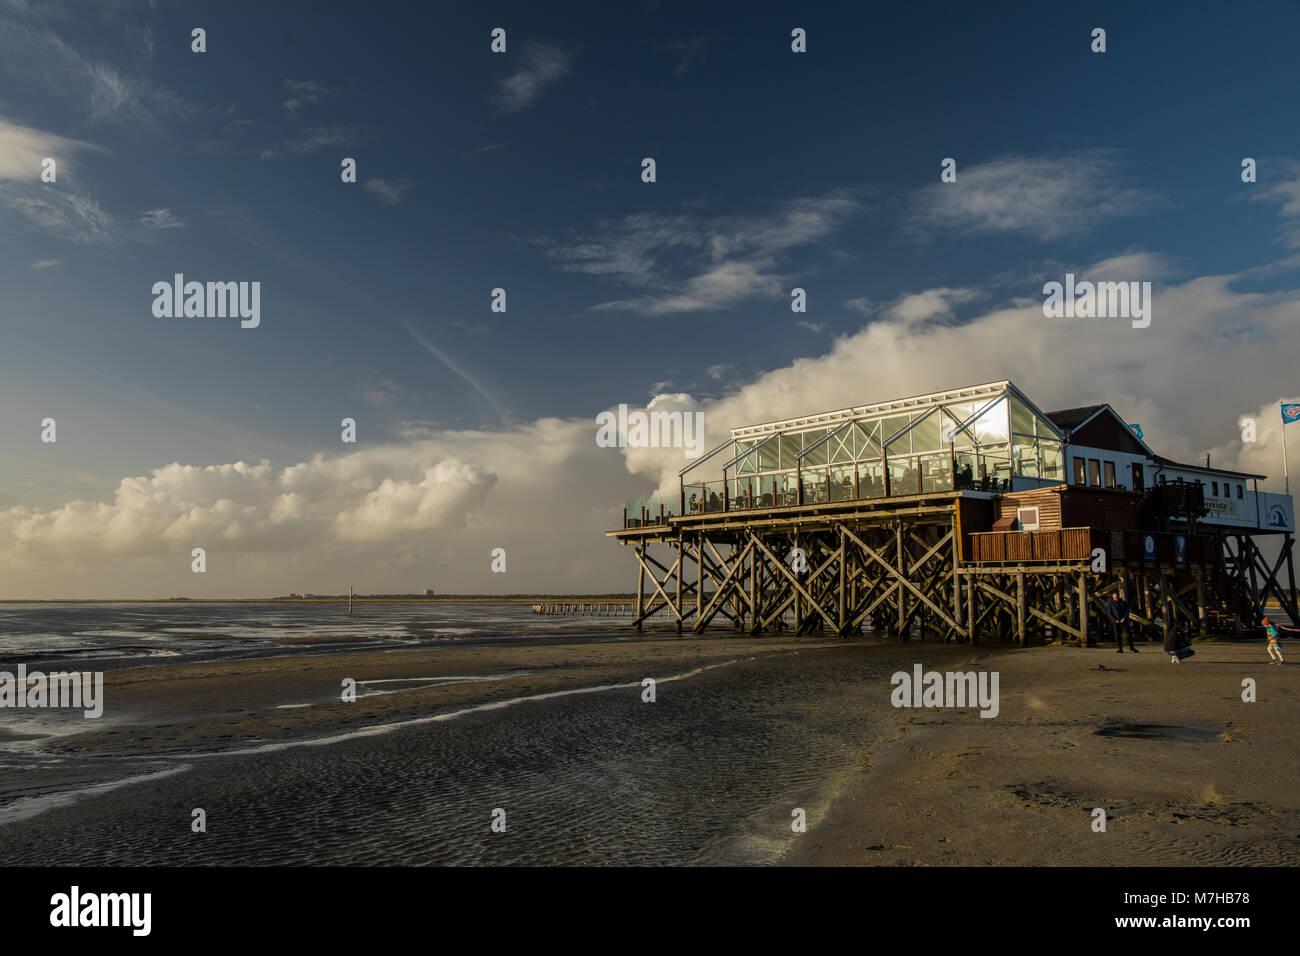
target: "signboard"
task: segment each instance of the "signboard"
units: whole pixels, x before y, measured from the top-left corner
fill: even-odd
[[[1156,561],[1156,540],[1153,534],[1143,534],[1143,543],[1144,559],[1150,561]]]
[[[1187,540],[1185,536],[1177,534],[1174,538],[1174,545],[1175,563],[1184,565],[1187,561]]]

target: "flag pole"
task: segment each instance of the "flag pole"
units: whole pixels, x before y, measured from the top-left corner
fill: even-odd
[[[1289,475],[1287,463],[1287,456],[1286,439],[1287,435],[1285,429],[1286,421],[1283,417],[1282,436],[1282,445],[1284,469],[1284,480],[1285,494],[1289,495]]]

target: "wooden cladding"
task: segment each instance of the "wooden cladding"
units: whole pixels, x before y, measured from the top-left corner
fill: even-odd
[[[1217,545],[1214,536],[1124,531],[1081,527],[1034,532],[986,532],[971,534],[971,560],[977,563],[1066,563],[1091,559],[1096,548],[1106,552],[1108,566],[1124,565],[1153,567],[1198,566],[1214,566],[1217,560]]]
[[[973,560],[977,563],[1017,563],[1075,561],[1091,558],[1092,549],[1090,528],[1068,528],[1033,532],[989,532],[972,534]]]
[[[1038,530],[1050,530],[1081,527],[1095,527],[1125,530],[1138,528],[1135,504],[1141,496],[1133,492],[1110,489],[1079,487],[1062,484],[1044,488],[1002,494],[995,499],[993,528],[1015,519],[1020,508],[1038,508]]]

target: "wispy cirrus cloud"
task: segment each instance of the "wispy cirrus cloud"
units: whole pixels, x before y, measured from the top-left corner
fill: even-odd
[[[13,123],[0,118],[0,181],[39,182],[42,174],[42,163],[45,158],[55,158],[57,171],[68,172],[73,168],[77,154],[86,150],[95,150],[99,148],[89,143],[65,137],[49,132]]]
[[[1250,200],[1275,203],[1280,206],[1279,213],[1281,220],[1278,230],[1278,239],[1289,248],[1300,248],[1300,162],[1289,159],[1275,160],[1276,168],[1282,171],[1283,177],[1269,185],[1252,187],[1260,190],[1256,193],[1250,196]]]
[[[34,7],[16,7],[10,16],[0,17],[0,68],[16,79],[35,84],[75,106],[87,109],[95,120],[157,124],[165,117],[193,115],[198,109],[164,85],[158,83],[144,73],[153,57],[153,39],[150,30],[126,26],[120,38],[107,31],[110,45],[115,39],[121,51],[121,64],[79,51],[50,29]]]
[[[44,259],[32,263],[29,267],[31,269],[43,269],[52,268],[58,266],[61,261],[57,259]]]
[[[412,184],[407,180],[388,180],[379,178],[364,181],[361,187],[380,202],[386,205],[395,206],[400,204],[404,201],[406,193],[410,190]]]
[[[265,148],[259,154],[260,159],[274,159],[294,155],[313,154],[327,147],[346,144],[354,139],[355,135],[349,127],[336,125],[312,127],[304,130],[297,135],[284,140],[276,146]]]
[[[536,43],[523,44],[521,56],[523,64],[519,70],[500,82],[497,97],[498,104],[508,112],[516,112],[533,105],[545,89],[570,70],[571,57],[567,53],[551,45]]]
[[[695,65],[703,60],[705,52],[714,37],[707,35],[697,35],[684,39],[676,40],[660,45],[669,52],[675,61],[673,68],[674,75],[681,76],[687,72]]]
[[[624,284],[646,289],[643,295],[601,303],[595,308],[656,314],[683,313],[728,307],[754,297],[784,295],[789,274],[784,260],[791,251],[827,238],[862,209],[859,200],[847,190],[822,196],[792,200],[766,216],[704,217],[692,211],[672,214],[652,212],[635,214],[602,225],[593,233],[567,241],[535,240],[566,271],[606,276]]]
[[[306,105],[315,105],[320,103],[325,96],[333,92],[330,88],[321,82],[310,80],[300,80],[285,79],[285,86],[288,96],[283,105],[290,115],[296,117],[299,110]]]
[[[137,221],[143,228],[155,230],[166,230],[184,227],[185,223],[176,216],[167,208],[160,208],[145,211]]]
[[[166,208],[147,210],[134,220],[121,222],[78,184],[74,175],[79,153],[100,148],[95,145],[0,119],[0,208],[16,214],[7,218],[7,225],[22,221],[47,234],[79,243],[103,243],[146,239],[158,230],[182,227],[184,223]],[[56,160],[56,182],[42,182],[42,161],[47,158]]]
[[[1105,221],[1144,214],[1160,205],[1160,196],[1123,184],[1124,175],[1115,150],[1090,150],[1057,157],[1004,157],[981,164],[959,166],[955,183],[934,182],[918,190],[910,204],[905,228],[916,237],[929,238],[944,234],[972,235],[1018,233],[1045,240],[1090,230]]]

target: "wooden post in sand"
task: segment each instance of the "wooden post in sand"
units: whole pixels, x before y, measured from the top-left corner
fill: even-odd
[[[1204,572],[1196,572],[1196,593],[1198,624],[1199,633],[1203,635],[1207,633],[1207,622],[1206,599]]]
[[[350,584],[349,592],[348,616],[352,616],[353,587]]]
[[[1017,620],[1017,636],[1019,647],[1027,646],[1026,613],[1025,572],[1021,570],[1016,573],[1016,592],[1017,606],[1016,610]]]
[[[636,548],[638,559],[639,571],[638,575],[637,594],[636,620],[634,626],[639,632],[642,628],[641,617],[643,613],[644,601],[644,583],[645,569],[643,561],[641,560],[644,554],[644,546]]]
[[[977,592],[976,577],[973,573],[966,575],[967,583],[967,607],[969,640],[973,646],[979,643],[977,628]]]
[[[1089,622],[1088,587],[1087,572],[1080,571],[1078,579],[1078,621],[1080,630],[1082,646],[1092,646],[1089,636],[1088,628]]]
[[[679,635],[683,628],[684,610],[682,604],[683,589],[682,588],[685,565],[684,537],[679,533],[677,545],[678,553],[678,559],[676,567],[676,605],[675,609],[677,613],[676,630]]]

